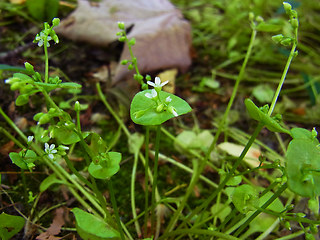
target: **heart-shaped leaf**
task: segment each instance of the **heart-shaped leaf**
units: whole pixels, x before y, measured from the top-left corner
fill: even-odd
[[[233,193],[232,194],[232,202],[239,212],[243,213],[247,213],[248,211],[255,210],[259,203],[258,193],[256,189],[250,185],[246,184],[244,184],[235,188]]]
[[[258,121],[264,124],[270,131],[275,132],[281,132],[286,133],[290,135],[290,131],[284,128],[274,119],[260,109],[254,104],[252,100],[248,99],[245,100],[245,105],[247,109],[249,114],[253,119]]]
[[[58,125],[54,127],[53,132],[55,138],[60,142],[65,145],[69,145],[80,141],[80,137],[71,129],[63,125]]]
[[[88,170],[91,175],[95,178],[100,179],[107,179],[111,177],[119,171],[120,167],[119,162],[120,164],[121,158],[121,153],[115,152],[109,152],[105,154],[100,154],[100,159],[99,164],[96,164],[92,162],[89,166]]]
[[[166,110],[159,112],[156,111],[156,105],[155,101],[145,96],[146,93],[151,94],[151,90],[145,90],[136,94],[133,99],[131,104],[130,113],[132,121],[137,124],[144,125],[159,125],[168,120],[176,116]],[[175,110],[178,115],[182,115],[191,111],[192,110],[188,103],[182,99],[168,92],[160,91],[159,96],[162,102],[165,102],[165,99],[169,97],[171,98],[171,102],[168,105],[168,107],[173,106]]]
[[[72,211],[74,213],[76,220],[76,225],[77,231],[81,238],[85,240],[101,240],[120,239],[120,235],[118,231],[114,229],[101,219],[78,208],[73,208]]]

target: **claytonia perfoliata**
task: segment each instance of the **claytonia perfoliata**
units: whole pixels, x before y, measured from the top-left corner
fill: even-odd
[[[176,117],[178,117],[178,115],[175,108],[171,106],[168,108],[168,111],[174,115]]]
[[[154,89],[152,89],[151,93],[147,93],[144,95],[148,98],[152,99],[156,97],[157,97],[157,91]]]
[[[160,89],[170,81],[161,82],[160,78],[158,76],[157,78],[156,76],[155,81],[154,83],[150,81],[147,81],[147,84],[154,87],[156,90],[162,90]]]
[[[55,144],[51,144],[50,147],[48,143],[45,143],[45,151],[48,155],[48,156],[52,161],[54,157],[55,152],[56,154],[57,152],[57,150],[55,148]]]
[[[168,96],[165,101],[168,103],[170,103],[172,100],[170,96]]]

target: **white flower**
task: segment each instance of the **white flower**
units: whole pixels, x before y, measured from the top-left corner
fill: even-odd
[[[50,147],[48,143],[45,143],[45,151],[48,155],[48,156],[52,161],[54,157],[53,153],[54,154],[58,152],[57,151],[55,148],[55,144],[51,144]]]
[[[168,96],[165,101],[169,103],[173,100],[170,98],[172,97]]]
[[[161,81],[159,77],[156,77],[155,79],[155,83],[151,82],[152,81],[147,81],[147,84],[154,87],[155,88],[160,88],[167,84],[169,81],[164,81],[166,82],[161,83]]]
[[[33,141],[34,137],[35,136],[28,136],[27,141],[27,143],[31,143]]]
[[[42,32],[41,31],[39,36],[38,34],[35,39],[37,42],[38,40],[38,45],[39,47],[43,46],[45,37],[46,37],[44,33]],[[47,36],[47,47],[48,47],[50,46],[49,41],[52,39],[51,36]]]
[[[146,97],[151,99],[156,97],[157,95],[157,93],[155,89],[152,89],[151,93],[146,93],[145,95]]]

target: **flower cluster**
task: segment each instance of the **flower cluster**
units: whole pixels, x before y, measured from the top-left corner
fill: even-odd
[[[63,145],[59,145],[56,149],[55,144],[48,145],[50,144],[46,143],[45,144],[45,148],[44,150],[48,157],[49,158],[52,160],[56,157],[54,156],[57,155],[62,156],[66,154],[66,152],[64,152],[70,148]]]
[[[156,76],[155,81],[156,82],[147,81],[147,84],[155,88],[151,90],[151,93],[146,93],[145,96],[150,99],[151,99],[156,102],[156,111],[158,112],[167,111],[171,113],[176,117],[178,116],[178,115],[175,108],[173,106],[169,106],[169,104],[172,100],[170,96],[167,97],[164,102],[160,99],[159,94],[163,86],[167,84],[170,81],[161,82],[160,78]]]

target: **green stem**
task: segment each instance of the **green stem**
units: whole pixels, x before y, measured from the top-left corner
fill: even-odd
[[[5,129],[2,127],[0,127],[0,132],[1,132],[18,146],[23,149],[24,148],[25,148],[23,144],[19,141]],[[2,110],[0,106],[0,114]]]
[[[202,235],[206,235],[213,236],[217,237],[221,239],[232,240],[238,240],[240,239],[223,233],[211,230],[197,229],[182,229],[180,230],[176,230],[166,234],[162,235],[159,239],[159,240],[168,239],[168,237],[177,236],[177,235],[182,236],[187,234]]]
[[[235,233],[234,235],[235,237],[239,235],[250,223],[252,220],[262,212],[262,209],[266,209],[274,200],[278,198],[287,187],[287,183],[285,183],[277,190],[270,199],[261,206],[261,208],[256,210],[241,226]]]
[[[148,126],[146,126],[145,143],[145,207],[144,226],[144,232],[146,237],[147,235],[147,226],[149,215],[149,210],[148,212],[149,205],[148,207],[149,197],[149,180],[148,176],[149,164],[149,137],[150,127]]]
[[[270,117],[273,111],[278,98],[280,94],[281,89],[283,85],[287,74],[291,63],[295,55],[295,51],[297,46],[297,42],[295,40],[292,47],[292,48],[283,72],[278,86],[276,92],[274,96],[270,107],[268,113],[268,114]]]
[[[120,233],[121,239],[124,240],[125,240],[125,239],[122,229],[119,213],[117,206],[117,205],[113,188],[112,180],[110,179],[106,182],[108,182],[108,187],[110,192],[111,202],[115,213],[117,225],[118,225],[118,229]]]
[[[48,38],[46,38],[43,45],[44,46],[45,60],[45,83],[48,83],[48,79],[49,77],[48,78],[49,66],[49,60],[48,56],[47,43],[48,42],[47,39]]]
[[[158,164],[159,150],[161,129],[161,125],[158,125],[156,130],[156,134],[155,151],[154,167],[153,178],[152,190],[151,203],[152,204],[151,211],[151,228],[152,232],[153,232],[155,220],[155,209],[156,205],[155,198],[155,191],[157,186],[158,170]]]
[[[136,208],[135,201],[135,185],[136,173],[138,161],[138,152],[134,154],[134,162],[132,170],[131,183],[131,203],[133,218],[136,219],[134,223],[135,225],[136,231],[139,238],[141,237],[141,230],[138,219],[137,218]]]
[[[101,89],[100,83],[96,83],[96,88],[98,92],[98,94],[101,100],[107,108],[108,110],[118,123],[121,127],[127,136],[130,136],[130,133],[126,127],[123,122],[115,112],[110,105],[103,94],[102,90]]]

